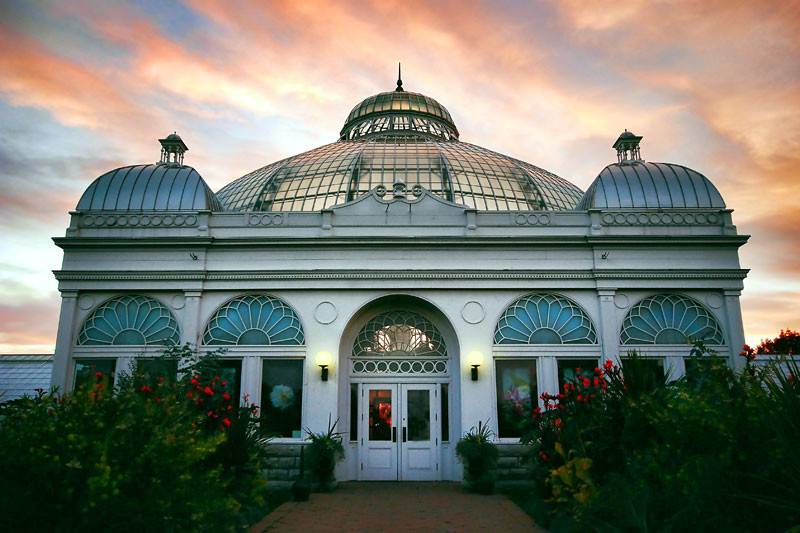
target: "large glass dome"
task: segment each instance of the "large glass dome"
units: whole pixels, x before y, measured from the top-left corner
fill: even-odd
[[[247,211],[316,211],[353,200],[380,185],[390,189],[398,181],[410,188],[418,184],[443,199],[481,210],[573,210],[584,194],[575,185],[538,167],[478,146],[459,141],[459,133],[449,112],[433,98],[403,90],[399,79],[397,89],[367,98],[352,109],[342,129],[338,141],[260,168],[232,182],[216,193],[226,210]]]

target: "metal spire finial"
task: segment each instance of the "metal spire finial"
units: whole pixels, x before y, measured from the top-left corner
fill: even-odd
[[[404,91],[403,86],[402,88],[401,68],[401,64],[399,61],[398,66],[398,77],[396,91]]]

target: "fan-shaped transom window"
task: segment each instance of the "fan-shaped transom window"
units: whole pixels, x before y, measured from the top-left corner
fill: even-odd
[[[724,344],[722,332],[718,322],[704,306],[695,300],[686,296],[671,294],[658,294],[644,299],[632,307],[624,319],[620,339],[622,344],[689,344],[700,339],[708,344],[717,345]]]
[[[294,310],[281,300],[264,295],[245,295],[231,300],[222,306],[209,321],[203,336],[203,344],[208,345],[301,345],[305,342],[302,326]]]
[[[440,333],[434,325],[419,314],[406,311],[391,311],[376,316],[367,322],[357,336],[353,350],[353,355],[357,357],[382,356],[436,356],[443,357],[447,356],[446,346]]]
[[[162,303],[152,298],[139,295],[125,295],[107,301],[96,308],[86,320],[78,336],[78,345],[174,345],[179,343],[180,339],[178,324],[170,310]]]
[[[498,322],[495,331],[495,344],[597,344],[596,330],[591,320],[580,306],[568,298],[553,294],[535,293],[518,300],[506,310]]]

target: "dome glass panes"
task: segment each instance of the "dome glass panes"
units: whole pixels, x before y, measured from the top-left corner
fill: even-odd
[[[381,314],[371,319],[362,329],[359,333],[354,344],[353,353],[354,357],[375,356],[428,356],[447,357],[446,347],[441,335],[434,325],[423,317],[415,313],[404,311],[394,311]]]
[[[209,345],[304,345],[304,336],[301,324],[295,312],[281,300],[264,295],[246,295],[229,301],[219,309],[207,325],[203,338],[203,344]]]
[[[723,345],[724,341],[721,329],[717,321],[704,306],[695,300],[684,296],[671,294],[661,294],[646,298],[631,308],[624,320],[621,335],[621,343],[625,345],[636,344],[688,344],[701,340],[710,345]]]
[[[594,325],[586,313],[574,302],[564,297],[550,294],[533,294],[517,301],[508,308],[498,322],[495,332],[495,344],[597,344],[597,338]]]
[[[403,181],[409,189],[417,184],[446,200],[481,210],[499,211],[508,210],[572,210],[582,196],[582,191],[562,178],[534,166],[477,146],[461,142],[439,142],[429,141],[397,142],[393,140],[372,139],[368,141],[341,141],[318,148],[259,169],[231,183],[216,193],[228,211],[315,211],[354,200],[380,184],[391,190],[395,181]]]
[[[78,336],[78,345],[174,345],[179,343],[179,332],[177,322],[169,309],[162,303],[152,298],[134,295],[126,295],[108,301],[99,306],[86,320]]]
[[[429,137],[441,140],[450,141],[458,139],[458,131],[448,111],[440,104],[433,99],[420,94],[404,91],[391,91],[369,97],[356,106],[349,115],[340,133],[340,139],[349,140],[384,134],[393,134]]]

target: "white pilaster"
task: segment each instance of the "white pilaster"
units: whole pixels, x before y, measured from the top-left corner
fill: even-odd
[[[194,290],[188,290],[184,292],[185,303],[182,315],[181,328],[182,342],[187,343],[194,347],[200,346],[200,337],[202,334],[200,320],[200,302],[202,295],[202,291]]]
[[[73,343],[73,332],[75,329],[75,323],[77,307],[78,291],[61,291],[61,296],[62,300],[55,347],[53,368],[51,382],[51,386],[58,387],[59,392],[63,393],[67,391],[68,378],[69,373],[70,359]]]
[[[740,369],[744,367],[745,361],[743,357],[738,357],[745,342],[741,309],[739,298],[742,290],[724,290],[725,309],[727,320],[727,340],[729,347],[729,362],[732,367],[736,369]]]
[[[616,318],[616,311],[614,300],[616,289],[605,289],[598,289],[600,316],[599,332],[601,339],[602,362],[611,359],[615,364],[619,364],[620,351],[619,336],[619,329]]]

